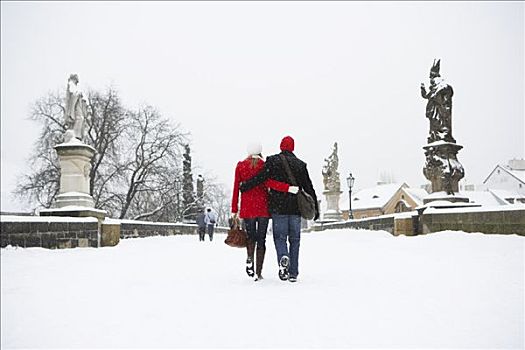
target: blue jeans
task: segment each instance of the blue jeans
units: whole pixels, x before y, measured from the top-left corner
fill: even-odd
[[[290,258],[289,273],[290,276],[295,277],[299,274],[298,265],[300,241],[301,219],[300,215],[272,215],[274,244],[276,249],[278,262],[279,262],[282,256],[286,255]],[[288,249],[287,239],[290,247]]]
[[[255,218],[248,218],[244,219],[244,223],[248,237],[251,241],[256,242],[256,249],[265,249],[265,245],[267,229],[269,221],[269,217],[257,217]]]

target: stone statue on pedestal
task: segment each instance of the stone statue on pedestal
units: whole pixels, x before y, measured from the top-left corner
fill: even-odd
[[[430,122],[430,130],[429,132],[428,143],[430,143],[441,140],[455,143],[455,140],[452,136],[452,102],[453,90],[451,86],[446,83],[440,75],[440,60],[434,61],[430,71],[430,83],[429,90],[428,93],[423,82],[421,85],[421,93],[422,97],[428,100],[426,108],[426,116]]]
[[[82,93],[78,87],[79,80],[77,74],[71,74],[68,80],[66,95],[65,121],[66,131],[64,134],[64,142],[66,143],[70,142],[74,137],[80,141],[83,141],[87,122],[89,118],[89,114],[87,102]]]
[[[102,220],[107,212],[94,208],[94,201],[91,195],[90,180],[91,162],[96,152],[94,148],[84,143],[83,140],[89,115],[87,102],[78,88],[79,80],[77,74],[71,74],[69,78],[66,93],[66,105],[64,118],[66,127],[64,135],[64,142],[59,144],[54,147],[58,155],[60,167],[60,187],[59,192],[55,199],[54,207],[40,212],[40,215],[79,216],[94,216]]]
[[[339,207],[339,201],[341,192],[340,189],[340,178],[338,170],[339,161],[337,151],[338,153],[338,145],[335,141],[332,152],[326,160],[322,170],[324,189],[323,193],[326,197],[327,207],[326,211],[323,216],[323,219],[329,221],[338,221],[342,219],[342,216]]]
[[[340,191],[340,182],[338,170],[338,166],[339,162],[337,153],[338,149],[337,141],[336,143],[335,141],[331,155],[325,160],[325,164],[322,171],[324,187],[324,191]]]
[[[468,201],[468,198],[461,198],[455,195],[458,191],[458,181],[465,176],[463,167],[457,158],[458,151],[463,148],[461,145],[456,144],[456,140],[452,137],[452,101],[453,91],[452,87],[444,82],[440,75],[440,60],[434,61],[430,71],[430,83],[429,92],[422,83],[421,86],[421,93],[422,97],[428,100],[426,108],[426,116],[430,121],[428,143],[424,148],[426,159],[425,166],[423,172],[426,178],[431,181],[432,187],[431,192],[445,192],[447,201]]]

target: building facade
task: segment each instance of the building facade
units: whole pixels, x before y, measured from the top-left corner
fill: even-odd
[[[498,197],[502,197],[507,201],[512,204],[519,202],[525,203],[525,160],[521,159],[514,159],[509,161],[507,166],[497,165],[483,182],[483,187],[488,190],[494,192]]]
[[[429,193],[423,189],[410,188],[406,183],[399,184],[378,184],[377,186],[360,190],[355,193],[352,197],[352,212],[354,219],[360,219],[403,212],[413,211],[418,206],[423,205],[423,198]],[[343,219],[347,220],[349,216],[348,204],[342,206]]]

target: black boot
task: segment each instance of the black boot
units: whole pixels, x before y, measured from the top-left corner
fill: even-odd
[[[255,281],[257,281],[263,278],[262,275],[262,270],[264,261],[265,253],[266,248],[257,248],[256,253],[256,270]]]
[[[255,243],[250,240],[248,240],[247,249],[246,271],[249,277],[253,277],[254,275],[254,257]]]

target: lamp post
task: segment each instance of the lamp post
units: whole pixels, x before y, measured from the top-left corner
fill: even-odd
[[[176,190],[177,202],[176,206],[177,212],[177,221],[183,222],[182,221],[182,216],[180,212],[180,191],[182,186],[181,185],[181,181],[178,179],[176,179],[174,183],[175,189]]]
[[[352,190],[352,188],[354,184],[355,179],[350,171],[348,178],[347,176],[347,183],[349,190],[349,219],[353,219],[352,209],[351,204],[352,194],[351,196]]]

